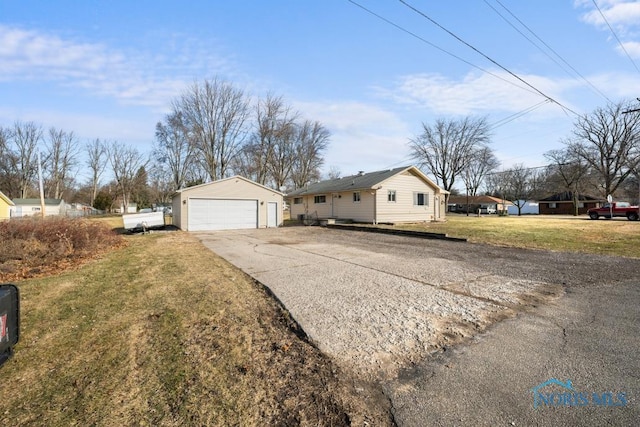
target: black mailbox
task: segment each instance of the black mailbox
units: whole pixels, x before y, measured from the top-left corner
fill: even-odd
[[[0,366],[13,355],[13,346],[19,341],[19,292],[17,286],[10,284],[2,284],[0,287]]]

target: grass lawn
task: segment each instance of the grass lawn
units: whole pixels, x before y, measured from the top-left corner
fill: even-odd
[[[611,220],[591,220],[586,217],[524,216],[515,216],[501,217],[494,215],[486,215],[479,217],[471,215],[447,214],[447,222],[421,224],[401,225],[397,228],[423,230],[444,233],[450,236],[468,238],[469,241],[503,246],[592,253],[640,258],[640,221],[629,221],[624,218],[618,218]]]
[[[181,231],[126,236],[128,244],[78,268],[55,276],[25,280],[17,283],[21,293],[21,338],[14,355],[1,369],[0,400],[0,424],[5,425],[161,425],[345,425],[350,420],[363,422],[365,413],[378,424],[385,424],[386,408],[364,403],[351,382],[318,350],[296,334],[296,326],[264,290],[243,273],[203,247],[195,237]],[[118,218],[105,218],[99,220],[118,227]]]

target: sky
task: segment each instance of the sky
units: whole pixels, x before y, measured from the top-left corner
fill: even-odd
[[[306,119],[320,121],[332,133],[323,170],[336,169],[344,175],[412,164],[408,142],[420,134],[423,124],[432,125],[437,119],[486,118],[491,127],[491,145],[504,170],[519,163],[532,167],[546,164],[544,152],[562,147],[562,141],[569,137],[577,117],[612,102],[640,98],[640,0],[450,0],[446,1],[390,0],[153,1],[58,1],[0,0],[0,126],[11,126],[17,119],[74,132],[83,143],[97,138],[124,143],[148,153],[154,145],[155,125],[169,112],[171,102],[195,82],[216,78],[228,81],[257,100],[269,93],[280,95]]]

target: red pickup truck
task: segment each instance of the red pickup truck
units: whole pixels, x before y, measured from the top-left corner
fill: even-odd
[[[632,206],[627,202],[614,202],[612,203],[605,203],[601,208],[592,208],[587,211],[587,213],[591,219],[596,220],[600,217],[608,218],[615,217],[626,217],[628,220],[635,221],[640,218],[639,206]]]

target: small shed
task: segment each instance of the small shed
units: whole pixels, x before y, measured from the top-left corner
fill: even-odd
[[[28,216],[41,215],[41,199],[37,198],[17,198],[12,200],[15,205],[14,210],[14,216],[19,217],[24,217]],[[45,211],[45,216],[64,216],[66,213],[66,205],[63,199],[44,199]]]
[[[508,215],[518,215],[520,212],[520,215],[539,215],[539,202],[532,200],[524,200],[517,200],[510,206],[508,206]],[[518,206],[520,206],[520,211],[518,210]]]
[[[241,176],[235,176],[228,178],[179,190],[173,195],[172,202],[173,224],[183,230],[188,231],[202,231],[275,227],[282,225],[283,219],[283,193],[269,188]]]

